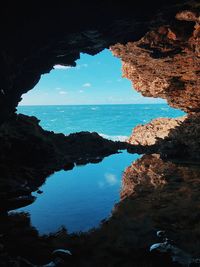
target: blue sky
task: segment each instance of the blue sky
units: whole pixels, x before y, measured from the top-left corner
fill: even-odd
[[[62,105],[85,104],[129,104],[152,103],[165,103],[165,100],[144,97],[133,89],[130,81],[122,77],[121,62],[118,58],[114,57],[108,49],[107,49],[94,56],[92,56],[85,54],[81,54],[81,58],[77,62],[77,67],[66,67],[58,65],[48,74],[42,75],[42,76],[38,84],[30,91],[22,96],[23,98],[19,105]]]

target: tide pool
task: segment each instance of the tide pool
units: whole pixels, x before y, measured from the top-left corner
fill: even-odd
[[[46,234],[57,231],[63,226],[67,229],[69,233],[82,231],[86,231],[92,228],[97,227],[103,219],[107,219],[110,215],[115,204],[120,201],[121,180],[123,175],[123,171],[135,160],[140,156],[136,154],[130,154],[124,151],[121,153],[112,155],[103,159],[103,161],[97,164],[89,164],[82,166],[76,166],[73,170],[67,171],[59,171],[48,177],[44,185],[39,189],[44,193],[40,194],[34,193],[37,198],[33,204],[16,210],[18,212],[28,212],[30,215],[32,225],[37,228],[40,234]]]

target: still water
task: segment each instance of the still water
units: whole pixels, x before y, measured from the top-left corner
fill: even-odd
[[[42,194],[34,193],[37,197],[36,201],[31,205],[15,210],[21,212],[21,211],[30,213],[32,225],[42,234],[47,234],[58,230],[63,226],[67,229],[69,233],[82,231],[86,231],[99,225],[102,220],[109,217],[115,203],[119,202],[120,198],[121,181],[123,172],[131,163],[133,161],[140,157],[138,154],[130,154],[124,151],[121,153],[112,155],[103,159],[103,161],[97,164],[89,164],[82,166],[76,166],[73,170],[67,171],[59,171],[50,176],[41,188]]]

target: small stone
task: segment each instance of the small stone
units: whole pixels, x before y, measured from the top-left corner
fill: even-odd
[[[158,231],[157,231],[156,235],[158,236],[156,237],[163,238],[164,238],[166,233],[164,232],[166,231],[160,230]]]
[[[69,256],[72,256],[72,254],[69,250],[63,249],[58,249],[54,250],[52,254],[54,257],[65,258]]]
[[[65,164],[63,168],[65,170],[72,170],[74,167],[74,163],[73,162],[69,162]]]

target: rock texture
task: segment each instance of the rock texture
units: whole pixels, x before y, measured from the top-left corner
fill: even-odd
[[[145,36],[136,42],[129,42],[127,45],[117,44],[111,47],[111,49],[114,55],[122,59],[123,65],[123,76],[131,80],[134,88],[144,96],[153,97],[160,97],[166,99],[170,106],[181,109],[187,112],[200,112],[200,100],[199,96],[200,92],[200,15],[199,6],[196,6],[196,9],[190,10],[187,9],[176,13],[173,21],[167,21],[161,26],[157,27],[145,34]]]
[[[199,193],[200,180],[199,182],[200,169],[198,164],[191,165],[178,163],[175,163],[171,161],[162,160],[159,154],[155,154],[151,155],[146,155],[131,164],[125,171],[123,177],[123,184],[121,192],[121,199],[124,200],[122,206],[117,207],[116,213],[127,204],[130,208],[133,218],[138,219],[140,223],[140,229],[146,236],[150,229],[166,230],[172,240],[181,248],[194,256],[198,257],[199,235],[200,224],[198,218],[200,215],[200,211],[198,203],[200,197],[198,191]],[[139,236],[143,236],[141,232]]]
[[[200,115],[197,113],[180,118],[172,119],[165,118],[161,118],[153,120],[149,123],[145,125],[140,125],[133,129],[131,136],[128,141],[130,144],[137,145],[152,146],[153,150],[159,152],[163,157],[167,157],[187,160],[188,161],[194,160],[199,161],[200,159],[200,134],[199,136],[200,128]]]
[[[121,201],[130,196],[136,195],[141,189],[146,191],[151,190],[153,191],[158,189],[162,189],[167,183],[165,177],[166,173],[172,174],[174,166],[174,164],[170,162],[163,164],[163,161],[158,154],[151,154],[153,155],[144,156],[140,159],[130,165],[132,166],[127,167],[123,174],[122,183],[122,189],[120,195]]]
[[[159,118],[153,120],[149,123],[144,125],[139,125],[134,128],[132,133],[129,139],[128,138],[128,142],[134,145],[138,145],[138,144],[146,146],[154,145],[157,143],[158,139],[163,139],[171,136],[170,135],[171,130],[176,128],[180,126],[185,119],[185,118],[170,119],[168,118]]]
[[[155,20],[152,24],[152,29],[145,34],[140,40],[133,42],[129,42],[125,45],[121,44],[117,44],[111,47],[113,54],[121,59],[123,64],[123,76],[131,80],[134,88],[144,96],[153,97],[155,98],[160,97],[166,99],[170,106],[181,109],[189,114],[188,117],[173,119],[156,119],[146,125],[141,125],[136,127],[128,141],[132,144],[151,145],[155,145],[160,146],[159,151],[164,155],[172,157],[184,157],[190,159],[200,159],[199,134],[200,102],[200,6],[196,2],[192,7],[188,1],[188,6],[176,12],[173,19],[167,21],[160,13],[160,25],[155,25]]]

